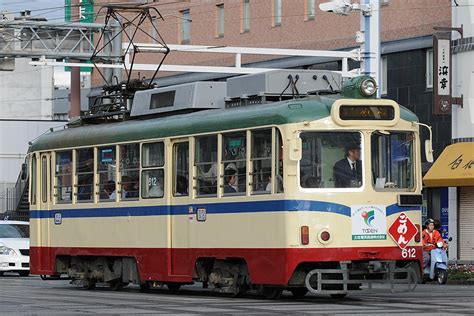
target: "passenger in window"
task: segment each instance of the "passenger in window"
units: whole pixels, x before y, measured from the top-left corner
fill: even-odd
[[[186,177],[179,175],[177,175],[176,194],[174,195],[188,195],[188,180]]]
[[[77,199],[82,201],[87,200],[91,200],[92,196],[92,188],[93,176],[90,174],[83,174],[85,175],[80,175],[78,179],[78,186]]]
[[[110,199],[110,197],[115,190],[115,183],[113,180],[109,180],[104,186],[102,191],[100,193],[100,199]]]
[[[306,178],[304,182],[304,187],[307,188],[319,188],[320,186],[320,181],[314,176],[310,176]]]
[[[236,182],[237,180],[236,172],[234,169],[230,168],[225,170],[224,175],[225,182],[224,193],[237,193],[238,191],[238,187]]]
[[[148,193],[148,197],[152,198],[159,197],[163,197],[164,194],[162,186],[160,182],[158,181],[156,185],[151,186]]]
[[[127,176],[122,176],[122,180],[121,199],[128,198],[138,198],[138,190],[136,187],[137,181],[134,181],[131,177]],[[116,196],[116,192],[115,190],[110,194],[110,199],[114,200]]]
[[[360,187],[362,183],[362,168],[360,159],[361,151],[360,146],[354,142],[353,144],[349,144],[346,148],[346,157],[335,163],[333,170],[334,174],[336,188],[341,188]]]

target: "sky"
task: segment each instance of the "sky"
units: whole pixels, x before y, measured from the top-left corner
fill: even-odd
[[[64,8],[65,0],[0,0],[0,11],[7,11],[11,12],[17,17],[21,11],[30,10],[33,17],[44,17],[52,21],[61,22],[64,18]],[[69,86],[70,80],[70,74],[64,71],[64,67],[55,67],[54,72],[54,76],[55,84],[59,86]]]
[[[14,15],[16,15],[21,11],[28,10],[32,10],[31,14],[35,16],[43,16],[52,19],[58,19],[64,16],[64,9],[59,7],[63,7],[66,0],[0,0],[0,11],[4,11],[7,10],[11,12],[18,13]]]

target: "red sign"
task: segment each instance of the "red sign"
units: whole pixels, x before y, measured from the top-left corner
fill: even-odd
[[[400,248],[404,249],[415,236],[418,232],[417,227],[413,224],[409,218],[405,213],[401,213],[399,216],[390,227],[388,231],[390,235]]]

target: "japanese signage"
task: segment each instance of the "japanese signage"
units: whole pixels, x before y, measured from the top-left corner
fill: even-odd
[[[452,76],[451,57],[451,44],[450,33],[438,33],[433,36],[434,57],[433,58],[433,98],[434,114],[439,115],[446,115],[451,113],[451,106],[452,102],[451,97],[451,80]]]
[[[415,236],[418,232],[418,230],[405,213],[401,213],[398,217],[390,227],[388,232],[397,245],[403,250]]]
[[[78,0],[79,4],[78,11],[72,3],[71,4],[72,0],[65,0],[65,21],[71,22],[92,23],[94,22],[94,0]],[[92,72],[92,67],[80,67],[80,72]],[[65,71],[70,71],[70,67],[65,67]]]
[[[386,240],[386,211],[385,206],[377,205],[355,205],[351,207],[352,236],[352,240]]]
[[[94,23],[94,13],[93,0],[79,0],[79,6],[78,10],[72,9],[71,11],[71,4],[72,0],[65,0],[65,21],[69,22],[74,21],[78,21],[84,23]]]

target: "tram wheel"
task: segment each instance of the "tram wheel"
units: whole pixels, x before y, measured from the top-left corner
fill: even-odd
[[[272,300],[276,300],[280,298],[282,293],[282,288],[278,287],[274,287],[264,286],[263,287],[261,291],[262,295],[267,299]]]
[[[90,279],[86,279],[83,284],[83,288],[87,290],[91,290],[95,289],[96,285],[96,282],[94,280]]]
[[[109,283],[109,288],[113,291],[120,291],[122,290],[124,286],[128,285],[128,283],[126,284],[124,283],[120,280],[116,280]]]
[[[178,292],[181,286],[181,284],[179,283],[167,283],[166,285],[169,291],[173,293],[174,293]]]
[[[301,299],[302,298],[307,294],[308,290],[307,288],[302,287],[300,288],[294,288],[290,289],[290,293],[291,292],[293,297],[297,299]]]
[[[344,294],[330,294],[331,297],[335,299],[341,299],[346,297],[347,295],[347,293],[342,293]]]
[[[146,292],[150,291],[151,288],[150,283],[147,282],[145,283],[140,284],[140,291],[142,292]]]

